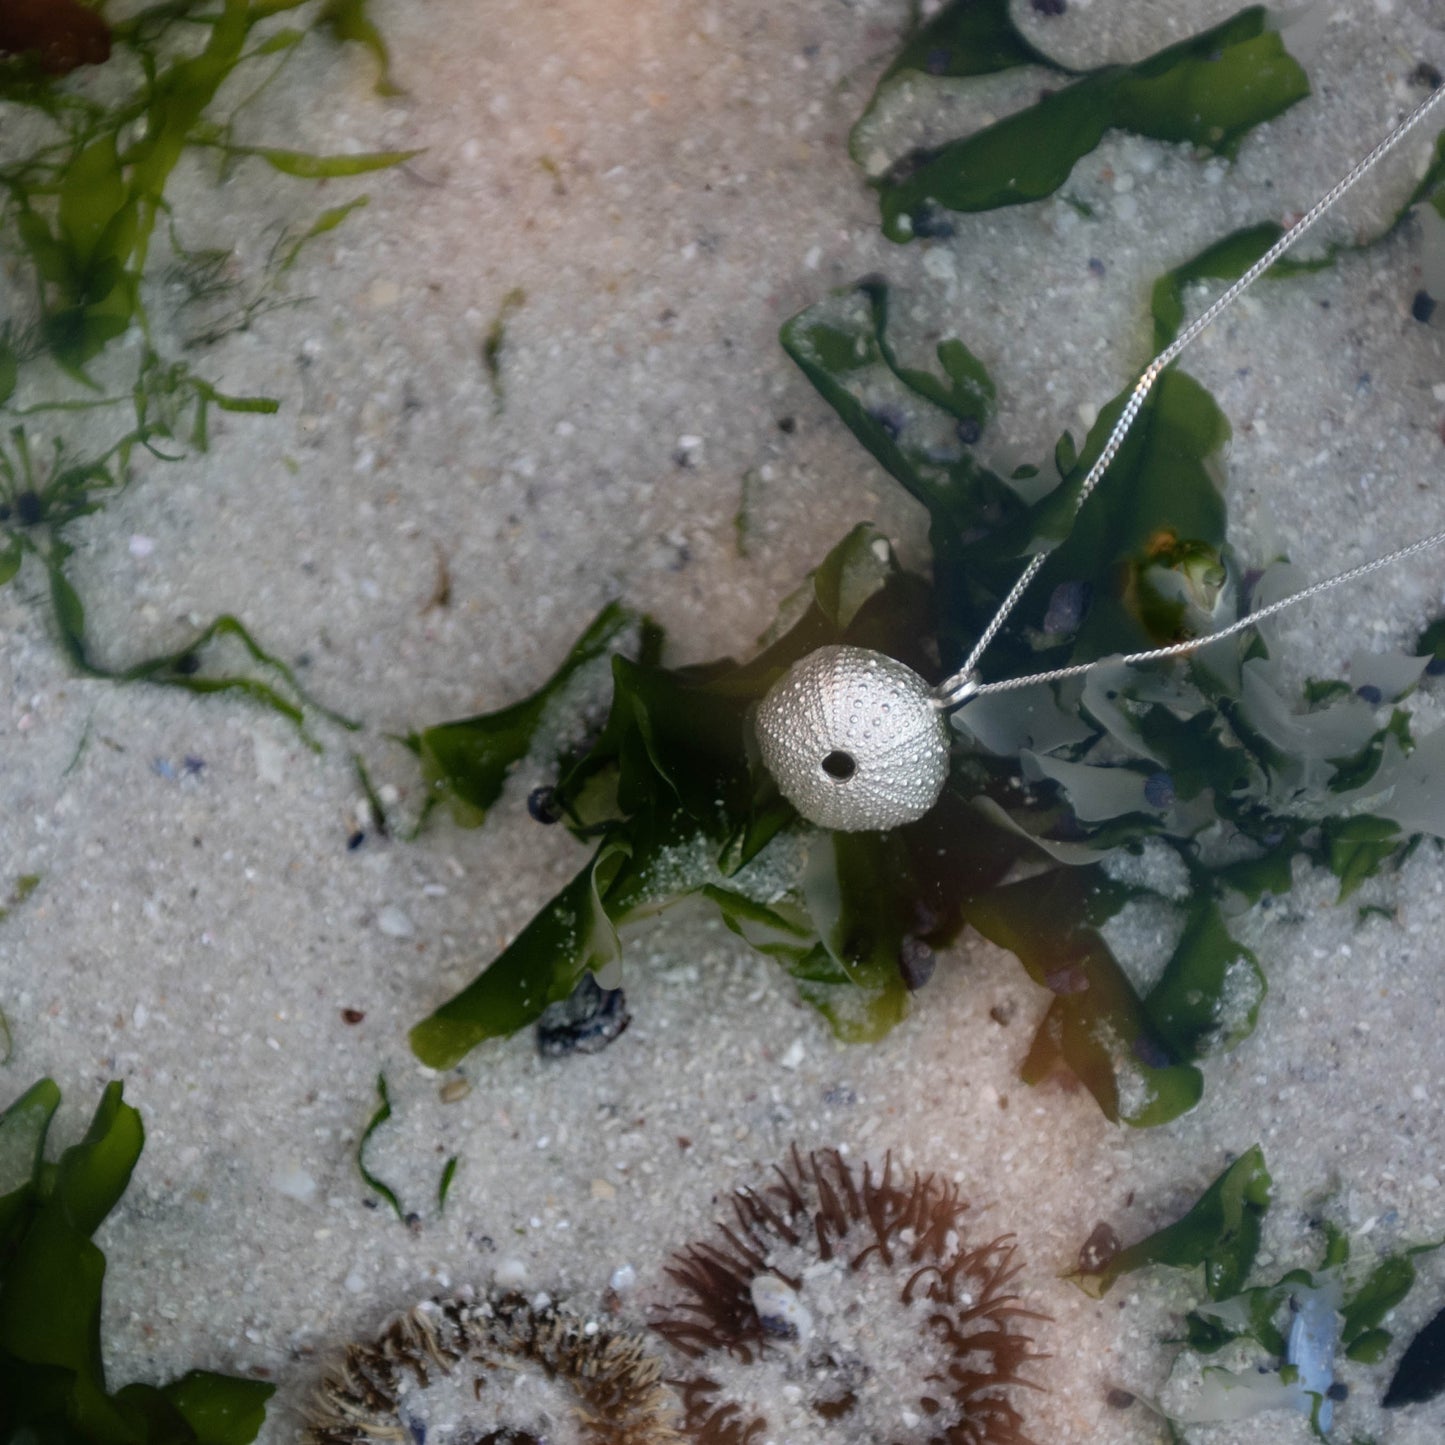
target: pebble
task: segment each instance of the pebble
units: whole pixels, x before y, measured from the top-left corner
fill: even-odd
[[[272,1185],[280,1194],[303,1202],[308,1201],[316,1195],[317,1183],[313,1176],[303,1168],[294,1164],[279,1170],[272,1175]]]
[[[528,1270],[525,1262],[515,1257],[510,1257],[498,1263],[493,1276],[495,1284],[501,1289],[518,1288],[526,1281]]]
[[[626,1293],[635,1287],[637,1280],[637,1271],[629,1262],[620,1266],[613,1271],[609,1279],[609,1288],[619,1294]]]
[[[779,1060],[779,1065],[784,1069],[792,1071],[797,1069],[805,1058],[805,1047],[802,1039],[795,1039]]]
[[[286,774],[287,753],[284,746],[260,731],[255,731],[251,738],[258,780],[269,785],[278,785],[284,781]]]
[[[755,1277],[750,1283],[750,1298],[765,1335],[772,1339],[794,1343],[801,1349],[806,1345],[811,1334],[812,1318],[797,1294],[786,1281],[776,1275],[764,1274]]]
[[[412,920],[401,908],[393,904],[387,904],[377,914],[377,926],[384,935],[395,938],[408,938],[414,936],[415,930]]]

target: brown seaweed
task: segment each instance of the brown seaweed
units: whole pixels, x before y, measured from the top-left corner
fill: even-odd
[[[95,11],[75,0],[0,0],[0,54],[33,56],[46,75],[62,76],[83,65],[97,65],[105,62],[111,54],[111,31],[104,19]]]
[[[743,1187],[732,1195],[733,1220],[718,1226],[717,1236],[680,1249],[664,1270],[680,1292],[659,1311],[652,1327],[696,1368],[673,1382],[683,1398],[685,1431],[702,1445],[750,1445],[764,1436],[766,1420],[724,1394],[706,1362],[720,1353],[749,1366],[777,1347],[775,1337],[754,1307],[751,1286],[759,1273],[777,1268],[770,1258],[780,1246],[801,1246],[824,1263],[839,1258],[853,1273],[871,1265],[897,1274],[900,1303],[927,1302],[925,1329],[946,1348],[946,1369],[921,1375],[914,1400],[929,1440],[946,1445],[1031,1445],[1013,1395],[1021,1388],[1039,1388],[1023,1372],[1042,1356],[1019,1324],[1047,1318],[1025,1307],[1012,1287],[1021,1269],[1012,1237],[1005,1235],[973,1248],[960,1242],[967,1204],[957,1186],[931,1173],[900,1179],[889,1157],[878,1174],[866,1163],[859,1174],[834,1150],[803,1155],[795,1146],[787,1163],[775,1167],[772,1182],[760,1188]],[[807,1401],[812,1414],[825,1423],[846,1419],[857,1402],[846,1368],[841,1368]],[[782,1275],[795,1289],[802,1282]]]

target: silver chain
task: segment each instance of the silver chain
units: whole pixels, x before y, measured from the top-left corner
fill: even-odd
[[[1391,150],[1402,141],[1445,95],[1445,86],[1438,87],[1324,195],[1162,351],[1145,367],[1101,452],[1083,480],[1074,508],[1076,515],[1112,463],[1159,376],[1193,340],[1302,237],[1305,232]],[[979,662],[1049,555],[1041,551],[1033,556],[974,645],[960,669],[932,690],[935,707],[947,711],[979,695],[1080,675],[1099,663],[1087,663],[1004,682],[980,684],[975,673]],[[1218,632],[1188,642],[1123,657],[1127,664],[1180,655],[1256,624],[1261,618],[1334,586],[1439,543],[1445,536],[1442,532],[1297,593]]]
[[[1445,529],[1275,601],[1219,630],[1200,637],[1163,647],[1121,656],[1109,657],[1012,679],[975,684],[950,707],[973,698],[1081,676],[1102,665],[1128,665],[1185,655],[1258,625],[1261,621],[1318,594],[1445,542]]]

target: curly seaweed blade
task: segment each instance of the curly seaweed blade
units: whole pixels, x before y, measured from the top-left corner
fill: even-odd
[[[84,1140],[62,1153],[57,1169],[54,1194],[70,1227],[87,1236],[93,1233],[122,1196],[144,1145],[144,1131],[138,1110],[123,1101],[121,1083],[113,1082],[107,1086]]]
[[[1224,23],[1132,65],[1103,67],[975,134],[952,142],[900,165],[879,184],[884,235],[905,243],[924,228],[918,224],[936,205],[957,212],[981,211],[1040,200],[1062,187],[1078,160],[1095,148],[1108,130],[1117,128],[1165,141],[1186,141],[1229,155],[1249,129],[1278,115],[1310,92],[1306,74],[1285,50],[1278,34],[1266,29],[1266,11],[1256,5]]]
[[[1160,978],[1146,997],[1145,1005],[1154,1024],[1182,1058],[1195,1060],[1207,1053],[1233,1046],[1252,1032],[1267,989],[1265,977],[1254,953],[1231,938],[1217,903],[1208,896],[1192,907],[1186,929]]]
[[[1101,1298],[1122,1275],[1153,1264],[1184,1269],[1203,1266],[1206,1289],[1211,1300],[1219,1301],[1240,1293],[1251,1270],[1260,1241],[1263,1218],[1269,1207],[1272,1182],[1259,1145],[1249,1149],[1216,1178],[1183,1217],[1133,1245],[1120,1250],[1101,1271],[1079,1271],[1068,1276],[1093,1298]]]
[[[379,1102],[361,1135],[356,1148],[356,1160],[358,1171],[366,1184],[391,1206],[398,1220],[404,1220],[405,1215],[398,1197],[393,1189],[372,1172],[365,1161],[366,1148],[371,1138],[392,1116],[392,1109],[387,1082],[383,1072],[377,1076],[376,1090]]]
[[[916,30],[882,75],[862,115],[849,132],[849,153],[856,164],[865,164],[867,126],[874,113],[901,76],[920,75],[957,78],[995,74],[1026,65],[1036,65],[1064,76],[1074,73],[1037,49],[1013,23],[1008,0],[953,0],[932,19]]]
[[[945,339],[936,349],[942,373],[901,365],[888,336],[890,289],[885,281],[870,276],[834,293],[827,301],[808,308],[786,321],[779,334],[783,348],[858,439],[891,476],[927,507],[935,522],[946,519],[957,529],[978,526],[981,500],[996,502],[1002,499],[1002,485],[962,451],[947,459],[922,439],[915,417],[863,401],[860,393],[871,372],[895,379],[927,411],[935,407],[959,421],[973,423],[968,434],[976,438],[994,414],[996,387],[985,366],[956,338]]]
[[[975,459],[973,449],[994,413],[996,388],[985,366],[956,338],[945,339],[936,350],[941,372],[901,364],[888,336],[889,286],[878,278],[866,278],[791,318],[781,329],[780,340],[787,353],[876,461],[928,510],[944,643],[958,651],[961,620],[981,608],[975,599],[982,578],[994,571],[1015,569],[1016,549],[992,542],[999,530],[1026,518],[1018,494]],[[1012,582],[1012,575],[1000,583],[1000,593]],[[1028,540],[1021,529],[1018,544]]]
[[[389,51],[379,29],[368,13],[368,0],[325,0],[317,23],[331,30],[338,41],[359,43],[369,51],[377,63],[378,73],[375,88],[377,95],[389,97],[405,94],[403,90],[391,80]]]
[[[1178,335],[1184,319],[1184,292],[1187,286],[1203,281],[1231,282],[1237,279],[1279,239],[1284,230],[1277,222],[1263,222],[1231,233],[1210,244],[1188,260],[1158,278],[1152,290],[1150,308],[1154,323],[1154,351],[1163,351]],[[1266,274],[1271,277],[1285,277],[1328,269],[1343,255],[1365,251],[1393,233],[1419,204],[1427,204],[1445,219],[1445,133],[1441,133],[1423,176],[1383,228],[1376,234],[1358,240],[1329,243],[1320,254],[1305,257],[1287,256],[1275,262]]]
[[[640,617],[614,602],[605,607],[576,641],[559,669],[531,696],[501,710],[431,727],[410,735],[406,741],[421,763],[430,803],[446,802],[456,823],[467,827],[479,825],[499,796],[511,768],[531,750],[551,704],[581,670],[613,653],[643,624]]]
[[[251,1445],[265,1421],[265,1405],[277,1387],[266,1382],[241,1379],[202,1370],[194,1370],[162,1388],[161,1393],[179,1414],[194,1435],[196,1445]]]
[[[319,179],[349,177],[398,166],[420,154],[420,150],[393,151],[335,155],[322,155],[273,147],[226,145],[227,155],[260,158],[278,172],[303,179]]]
[[[850,1042],[877,1040],[906,1016],[908,995],[902,964],[905,925],[914,893],[905,846],[896,834],[858,833],[820,833],[814,840],[801,892],[821,945],[790,968],[804,999],[825,1014],[838,1037]]]
[[[61,1099],[60,1091],[53,1081],[47,1078],[39,1081],[12,1103],[0,1116],[0,1255],[4,1255],[7,1229],[38,1179],[48,1128]]]
[[[969,902],[965,918],[986,938],[1016,955],[1034,981],[1055,994],[1024,1068],[1025,1082],[1038,1083],[1061,1062],[1085,1085],[1107,1117],[1142,1127],[1165,1123],[1194,1107],[1203,1093],[1200,1071],[1179,1058],[1156,1028],[1126,975],[1092,924],[1096,903],[1089,891],[1097,869],[1059,869],[987,892]]]
[[[602,901],[606,888],[626,858],[626,845],[608,841],[568,885],[537,914],[501,955],[466,987],[410,1031],[412,1051],[426,1065],[440,1069],[452,1067],[473,1048],[489,1038],[509,1036],[539,1017],[548,1004],[567,998],[586,970],[601,971],[621,957],[616,929]]]

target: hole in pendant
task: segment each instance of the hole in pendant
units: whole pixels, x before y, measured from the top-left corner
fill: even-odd
[[[821,764],[823,771],[835,781],[846,782],[853,776],[857,768],[856,760],[847,752],[840,750],[833,750],[824,757]]]

